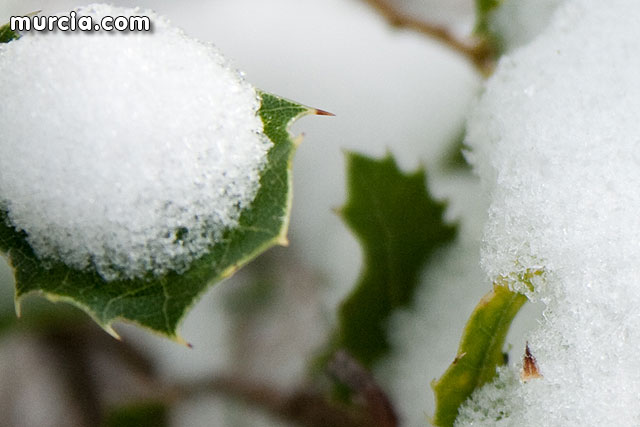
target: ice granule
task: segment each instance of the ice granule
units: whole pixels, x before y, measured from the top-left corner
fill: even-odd
[[[96,4],[76,9],[77,16],[92,16],[95,23],[105,16],[145,15],[151,17],[153,32],[82,32],[26,33],[18,40],[0,46],[0,92],[3,98],[0,108],[0,208],[6,211],[12,226],[27,233],[29,243],[40,258],[60,260],[75,268],[95,267],[105,279],[140,277],[149,272],[161,274],[171,270],[181,271],[220,240],[225,230],[236,225],[241,211],[251,203],[259,188],[259,177],[272,143],[265,137],[258,113],[259,95],[212,45],[194,40],[153,12]]]
[[[543,268],[547,282],[534,292],[547,306],[539,328],[530,334],[529,343],[543,377],[523,383],[512,372],[502,371],[497,381],[479,390],[460,412],[457,425],[552,426],[640,426],[640,259],[640,48],[640,2],[632,0],[567,0],[560,8],[547,29],[532,42],[502,59],[469,121],[467,141],[472,148],[471,158],[492,198],[481,263],[492,280]]]

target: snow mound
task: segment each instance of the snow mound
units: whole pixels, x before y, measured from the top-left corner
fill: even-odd
[[[151,18],[153,32],[66,32],[26,33],[18,40],[0,46],[0,92],[4,96],[0,108],[0,206],[16,229],[24,231],[37,255],[44,260],[60,260],[75,268],[95,267],[105,279],[140,277],[148,273],[161,274],[171,270],[181,271],[221,239],[225,230],[236,225],[242,209],[251,203],[259,187],[259,177],[272,143],[265,137],[258,113],[259,95],[212,45],[193,40],[153,12],[96,4],[77,9],[77,16],[91,16],[96,23],[104,16],[146,15]]]
[[[527,271],[544,270],[546,281],[538,284],[530,297],[544,301],[547,307],[538,329],[528,337],[543,378],[522,382],[512,370],[502,370],[496,382],[481,389],[461,410],[457,425],[542,426],[640,425],[640,372],[637,368],[640,339],[640,132],[638,117],[640,113],[640,28],[636,19],[640,14],[640,2],[629,0],[571,0],[562,5],[549,26],[536,40],[502,59],[470,119],[467,140],[473,151],[470,156],[492,198],[484,240],[482,265],[492,280],[506,276],[518,290],[527,291],[515,277]]]

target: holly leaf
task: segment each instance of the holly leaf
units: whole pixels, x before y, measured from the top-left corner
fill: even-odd
[[[7,24],[0,26],[0,43],[7,43],[13,40],[18,38],[19,36],[16,32],[12,31],[8,22]]]
[[[408,306],[411,302],[418,284],[422,267],[435,250],[454,239],[456,227],[443,222],[444,203],[434,201],[427,189],[425,171],[421,169],[408,175],[399,170],[391,155],[378,161],[355,153],[347,153],[348,201],[339,212],[345,222],[361,243],[364,254],[364,268],[352,293],[344,300],[339,309],[339,323],[332,342],[333,350],[340,348],[346,350],[368,369],[389,350],[390,346],[386,331],[386,321],[394,310]]]
[[[259,190],[252,204],[242,211],[237,227],[226,230],[221,241],[211,246],[207,254],[192,263],[185,273],[170,272],[160,276],[149,275],[145,278],[107,281],[94,271],[81,271],[73,269],[61,262],[41,261],[27,242],[25,233],[16,231],[8,222],[6,212],[0,211],[0,252],[6,256],[13,269],[16,282],[16,306],[18,313],[21,299],[27,294],[38,293],[53,301],[64,301],[80,307],[108,332],[117,337],[111,325],[117,320],[134,323],[179,342],[184,342],[177,333],[178,325],[189,309],[211,285],[231,275],[239,268],[275,244],[285,245],[291,205],[291,162],[298,141],[293,141],[287,127],[296,119],[306,114],[325,113],[261,92],[261,106],[259,113],[264,125],[264,132],[274,144],[268,153],[267,164],[261,174]]]
[[[431,421],[433,425],[441,427],[453,426],[460,406],[475,390],[493,379],[496,374],[496,368],[504,364],[505,360],[503,349],[505,339],[513,319],[527,299],[524,295],[510,290],[507,286],[500,284],[495,284],[492,291],[481,299],[468,321],[463,334],[456,357],[448,369],[439,380],[432,382],[432,387],[435,393],[436,407],[435,415]]]
[[[477,34],[483,36],[493,36],[490,30],[490,17],[491,13],[501,5],[504,0],[475,0],[476,15],[476,19],[474,31]]]
[[[505,50],[505,45],[503,37],[494,27],[492,24],[494,11],[501,6],[504,0],[475,0],[476,18],[473,34],[484,43],[485,48],[489,51],[493,61],[495,62]],[[488,69],[489,75],[494,68],[492,67]]]

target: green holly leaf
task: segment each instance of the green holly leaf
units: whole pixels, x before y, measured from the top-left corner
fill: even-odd
[[[285,244],[291,204],[291,162],[298,141],[293,141],[287,127],[296,119],[304,115],[322,112],[261,92],[261,106],[259,113],[264,125],[264,132],[274,144],[268,154],[267,164],[261,174],[259,191],[251,205],[242,211],[238,226],[226,231],[222,240],[211,247],[206,255],[193,262],[185,273],[170,272],[160,276],[149,275],[145,278],[107,281],[94,271],[81,271],[73,269],[61,262],[43,262],[36,257],[23,232],[17,232],[8,222],[6,212],[0,211],[0,252],[6,256],[13,269],[16,282],[16,306],[19,312],[20,300],[27,294],[38,293],[53,301],[64,301],[80,307],[108,332],[117,337],[111,323],[118,320],[134,323],[177,341],[184,342],[177,333],[178,325],[190,308],[211,285],[231,275],[239,268],[275,244]]]
[[[349,200],[340,211],[340,215],[359,240],[364,252],[364,268],[354,290],[343,302],[339,310],[339,323],[332,342],[333,349],[344,348],[368,369],[389,350],[390,346],[386,331],[386,321],[394,310],[408,306],[411,302],[418,284],[422,267],[435,250],[454,239],[456,227],[443,222],[444,204],[433,200],[426,187],[426,176],[423,168],[408,175],[399,170],[391,155],[377,161],[354,153],[347,153],[348,190]]]
[[[496,368],[504,364],[505,360],[503,349],[505,339],[513,319],[527,299],[523,294],[511,291],[508,287],[501,284],[495,284],[492,291],[483,297],[468,320],[454,361],[440,379],[432,383],[436,401],[436,413],[431,421],[433,425],[441,427],[453,426],[460,406],[475,390],[493,379],[496,374]]]
[[[18,38],[19,36],[18,34],[11,30],[10,25],[8,22],[7,24],[0,26],[0,43],[7,43],[13,40]]]
[[[490,16],[492,12],[496,9],[502,4],[504,0],[475,0],[476,16],[476,21],[474,31],[476,34],[484,36],[491,36],[490,25]]]
[[[505,44],[502,35],[496,30],[492,24],[494,12],[501,6],[504,0],[476,0],[475,4],[476,14],[476,19],[474,29],[474,35],[480,39],[490,54],[494,62],[498,59],[505,49]],[[487,70],[491,73],[493,67]]]
[[[136,403],[110,409],[107,413],[102,423],[102,427],[164,427],[169,425],[169,410],[163,403],[150,401],[151,402]]]

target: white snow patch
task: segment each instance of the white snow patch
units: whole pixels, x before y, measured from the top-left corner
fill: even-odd
[[[552,16],[555,11],[564,0],[504,0],[499,7],[490,13],[489,19],[489,23],[491,30],[498,34],[505,50],[510,51],[529,42],[542,32],[549,23]]]
[[[492,197],[483,252],[483,266],[491,278],[542,268],[546,271],[546,285],[538,285],[533,296],[548,305],[536,331],[530,334],[529,343],[543,378],[522,383],[513,370],[502,370],[498,381],[479,390],[461,411],[457,425],[544,426],[640,425],[640,372],[637,367],[640,344],[640,219],[640,128],[637,123],[640,112],[640,25],[640,3],[633,0],[572,0],[563,5],[548,28],[530,44],[503,58],[470,120],[468,138],[474,163]]]
[[[40,258],[61,260],[75,268],[94,266],[105,279],[143,276],[147,271],[158,275],[170,270],[181,271],[221,239],[224,230],[236,225],[241,211],[251,203],[259,187],[259,177],[272,143],[265,136],[257,113],[260,101],[256,92],[213,46],[190,38],[154,12],[95,4],[77,9],[78,16],[92,16],[95,22],[104,16],[150,15],[153,32],[27,33],[19,40],[0,46],[0,142],[0,208],[6,210],[13,226],[27,233],[29,242]]]

